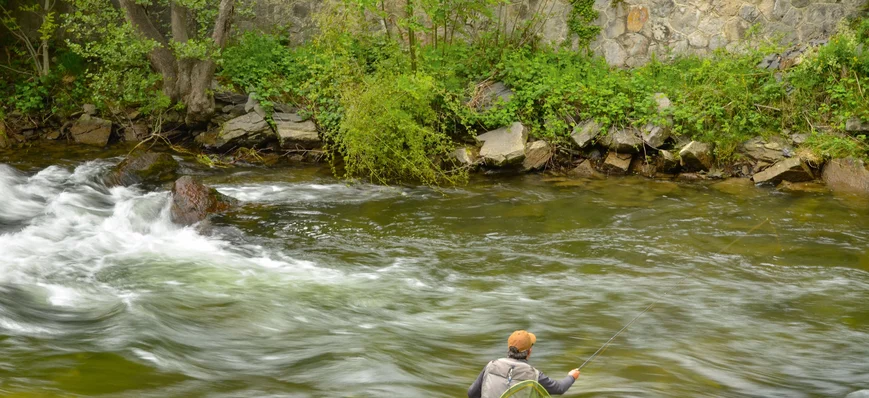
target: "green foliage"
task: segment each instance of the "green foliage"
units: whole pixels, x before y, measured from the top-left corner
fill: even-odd
[[[593,8],[595,0],[570,0],[572,8],[568,16],[567,23],[569,31],[577,36],[578,47],[587,49],[591,42],[595,40],[601,31],[601,27],[594,24],[600,13]]]
[[[93,103],[101,109],[111,109],[136,108],[147,114],[161,111],[169,107],[170,101],[160,90],[161,77],[151,69],[147,54],[159,44],[154,41],[140,37],[129,23],[125,21],[121,12],[109,4],[96,0],[72,0],[74,11],[66,16],[65,27],[71,38],[66,42],[72,52],[85,59],[89,65],[84,77],[89,90],[89,96],[85,100]]]
[[[366,78],[358,85],[347,88],[342,95],[345,114],[338,133],[331,137],[343,159],[347,176],[366,176],[377,182],[410,181],[433,185],[455,184],[466,180],[466,171],[450,166],[451,173],[441,168],[441,163],[449,161],[453,144],[449,137],[440,131],[437,107],[439,87],[433,77],[419,73],[396,75],[377,75]]]

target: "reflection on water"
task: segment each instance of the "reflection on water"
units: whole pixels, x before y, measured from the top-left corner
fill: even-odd
[[[837,197],[826,193],[784,194],[737,180],[703,185],[634,179],[565,181],[534,176],[476,181],[465,188],[442,190],[341,183],[310,169],[239,171],[207,176],[207,182],[244,202],[238,211],[216,218],[208,233],[172,225],[167,218],[167,192],[146,193],[135,188],[105,188],[97,178],[109,161],[36,167],[0,166],[0,396],[290,397],[453,397],[461,395],[487,361],[503,354],[505,337],[514,329],[529,328],[540,337],[533,360],[547,374],[560,376],[581,363],[626,322],[690,273],[690,277],[644,316],[588,368],[569,395],[593,397],[740,397],[836,397],[869,386],[869,253],[869,208],[858,198]],[[727,252],[719,250],[743,235]]]

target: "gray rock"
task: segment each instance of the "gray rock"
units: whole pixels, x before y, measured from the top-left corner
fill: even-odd
[[[453,157],[460,165],[469,167],[477,165],[480,161],[479,152],[476,147],[460,147],[451,153],[451,157]]]
[[[282,122],[290,122],[299,123],[308,119],[303,117],[298,114],[298,113],[276,112],[272,115],[273,120],[277,123]]]
[[[659,113],[671,108],[672,104],[670,100],[665,93],[654,93],[654,98],[657,104]]]
[[[499,104],[504,104],[510,101],[514,95],[513,91],[501,82],[493,82],[495,83],[483,82],[476,96],[472,101],[473,105],[476,110],[485,112],[490,110]]]
[[[609,174],[619,174],[623,175],[627,173],[630,167],[633,156],[632,154],[628,153],[609,152],[609,153],[602,166],[604,171]]]
[[[662,147],[670,136],[669,130],[661,126],[657,126],[652,124],[647,124],[642,131],[642,138],[646,145],[653,148],[658,148]]]
[[[85,104],[82,106],[82,110],[85,115],[89,115],[92,116],[96,114],[97,113],[97,109],[95,105],[93,104]]]
[[[864,194],[869,194],[869,169],[862,160],[851,158],[834,159],[826,163],[823,169],[822,178],[829,188],[836,192],[846,192]]]
[[[132,143],[133,142],[139,142],[145,138],[149,135],[149,128],[146,124],[142,123],[135,123],[131,125],[124,128],[123,133],[124,141]]]
[[[107,146],[111,134],[112,124],[110,121],[84,114],[73,125],[70,132],[75,142],[82,144],[98,146]]]
[[[595,170],[590,160],[584,160],[580,163],[573,169],[568,172],[568,175],[573,177],[588,178],[597,178],[602,177],[601,173]]]
[[[277,134],[281,148],[288,149],[314,149],[321,148],[323,144],[319,137],[315,123],[311,120],[299,122],[285,121],[276,121]]]
[[[56,140],[60,138],[61,134],[62,133],[58,130],[52,130],[42,136],[47,140]]]
[[[661,171],[666,173],[670,173],[676,171],[680,166],[680,162],[679,158],[675,154],[670,151],[664,150],[659,152],[659,163],[657,169]]]
[[[713,166],[714,160],[712,152],[713,146],[709,144],[692,141],[683,147],[679,153],[680,163],[683,168],[693,171],[710,170]]]
[[[230,120],[224,124],[215,141],[215,146],[220,150],[230,149],[233,147],[256,147],[261,146],[274,137],[270,127],[264,118],[255,112],[253,112]]]
[[[608,148],[609,150],[624,153],[638,153],[643,146],[643,140],[640,131],[632,127],[621,129],[617,129],[613,127],[610,130],[608,134],[600,139],[600,143]]]
[[[249,98],[248,95],[229,92],[219,92],[214,94],[215,100],[224,103],[234,105],[243,105],[247,103]]]
[[[851,117],[846,122],[845,130],[850,133],[862,133],[869,132],[869,122],[866,122],[856,117]]]
[[[244,104],[237,104],[235,105],[227,105],[222,108],[221,112],[228,115],[232,118],[240,116],[246,114],[245,108],[246,108]]]
[[[806,142],[810,136],[809,134],[805,133],[795,133],[790,136],[791,142],[794,145],[800,145]]]
[[[107,185],[112,186],[129,186],[137,184],[143,184],[156,185],[169,182],[175,179],[177,170],[179,166],[178,162],[170,155],[165,153],[146,152],[134,154],[128,157],[116,166],[108,173],[104,179]]]
[[[172,201],[170,211],[171,220],[176,223],[186,226],[192,225],[205,219],[211,214],[227,211],[236,205],[237,201],[221,194],[214,189],[206,186],[189,176],[184,176],[175,181],[172,188]]]
[[[480,155],[487,164],[495,166],[503,166],[520,163],[525,159],[525,144],[527,140],[527,128],[517,121],[510,126],[488,132],[477,137],[483,144]]]
[[[772,137],[768,139],[761,137],[755,137],[745,142],[740,146],[739,151],[747,157],[756,161],[770,163],[775,163],[787,157],[786,154],[793,154],[793,148],[786,139],[779,137]]]
[[[601,130],[601,126],[594,120],[587,120],[575,126],[571,135],[572,140],[579,148],[583,148],[589,145],[599,134]]]
[[[245,113],[254,112],[263,118],[265,118],[267,115],[265,111],[262,107],[259,102],[255,97],[255,93],[251,93],[251,95],[249,96],[244,108]]]
[[[799,158],[789,158],[780,161],[766,169],[754,175],[753,179],[755,183],[770,183],[777,184],[782,181],[797,182],[810,181],[815,178],[810,168]]]
[[[526,171],[534,170],[542,168],[549,162],[553,154],[552,146],[545,141],[540,140],[532,142],[526,144],[525,151],[525,158],[523,162],[523,169]]]

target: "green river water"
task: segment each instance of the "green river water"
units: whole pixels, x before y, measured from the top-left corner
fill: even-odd
[[[869,384],[869,201],[823,193],[784,193],[737,180],[694,184],[626,177],[599,181],[554,179],[542,175],[477,177],[468,186],[440,191],[416,187],[386,187],[337,181],[321,168],[238,168],[208,172],[185,162],[185,170],[243,203],[238,209],[197,228],[179,228],[168,221],[167,192],[102,186],[97,176],[119,159],[82,161],[96,155],[90,152],[43,156],[36,152],[4,155],[0,171],[0,397],[461,397],[487,361],[504,355],[507,337],[514,329],[528,329],[538,336],[531,362],[553,378],[562,378],[651,302],[676,287],[586,368],[567,396],[584,397],[842,397]],[[726,252],[718,252],[739,237],[743,237]]]

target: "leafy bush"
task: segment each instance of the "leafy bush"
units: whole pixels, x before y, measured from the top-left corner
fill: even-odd
[[[347,176],[366,176],[377,182],[410,181],[436,185],[445,183],[454,184],[466,180],[466,171],[452,167],[446,170],[440,166],[443,162],[450,162],[449,152],[454,148],[450,138],[440,131],[437,108],[439,87],[433,77],[420,73],[396,75],[378,75],[366,78],[362,83],[346,89],[342,95],[342,102],[345,112],[339,131],[331,137],[343,158]]]

